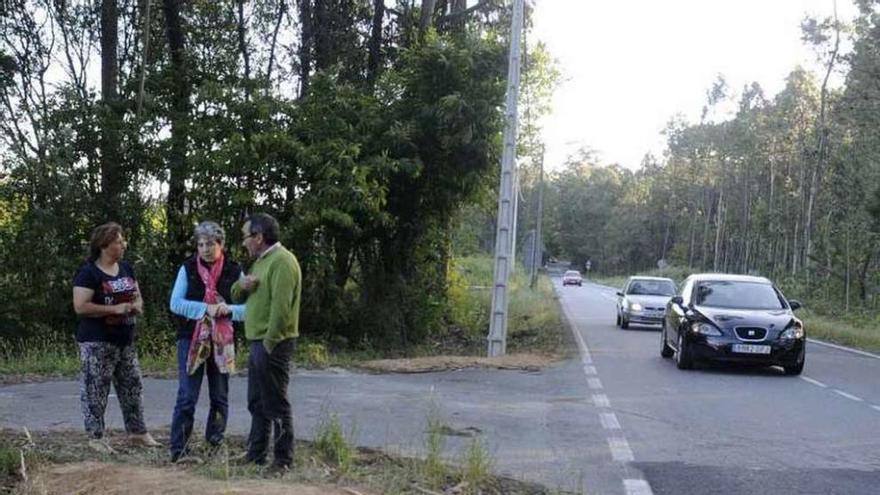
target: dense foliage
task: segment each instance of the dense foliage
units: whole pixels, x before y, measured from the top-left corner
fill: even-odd
[[[158,343],[170,338],[166,306],[175,267],[192,249],[189,234],[194,222],[212,218],[227,227],[227,246],[237,252],[241,221],[248,212],[267,211],[281,220],[284,243],[298,255],[304,270],[303,331],[333,343],[401,347],[417,343],[443,324],[453,219],[497,180],[509,13],[501,2],[424,1],[340,0],[196,1],[76,1],[12,0],[0,14],[0,255],[0,293],[0,337],[69,333],[75,325],[70,302],[71,278],[85,256],[85,244],[92,226],[113,219],[127,227],[130,247],[127,257],[134,263],[148,306],[141,339]]]
[[[833,19],[803,22],[804,41],[814,45],[825,70],[816,75],[797,67],[788,74],[786,87],[777,95],[768,97],[756,83],[746,86],[737,96],[721,77],[709,92],[702,119],[697,123],[674,120],[667,129],[668,146],[661,160],[648,155],[637,172],[602,164],[588,151],[571,158],[563,170],[553,175],[546,192],[546,241],[551,252],[580,264],[591,258],[594,268],[608,274],[623,274],[652,269],[665,263],[686,267],[688,271],[717,271],[763,274],[774,278],[804,297],[813,296],[830,310],[840,310],[856,305],[873,309],[880,286],[878,248],[880,225],[880,72],[880,16],[877,1],[860,0],[861,15],[853,26],[844,26]],[[839,53],[838,37],[852,36],[853,50],[846,55]],[[828,83],[830,73],[845,74],[844,86],[833,90]],[[734,108],[727,118],[724,108]]]

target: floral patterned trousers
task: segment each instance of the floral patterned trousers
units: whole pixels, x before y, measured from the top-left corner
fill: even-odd
[[[104,417],[107,404],[111,383],[115,389],[121,409],[125,425],[125,429],[128,433],[141,434],[147,432],[143,413],[141,373],[135,345],[121,346],[105,342],[79,342],[81,369],[81,404],[86,432],[93,438],[102,438],[105,426]]]

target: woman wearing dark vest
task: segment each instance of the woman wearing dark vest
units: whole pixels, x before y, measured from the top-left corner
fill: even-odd
[[[228,376],[234,369],[234,342],[232,321],[244,321],[244,305],[227,304],[231,299],[230,288],[242,273],[239,264],[227,258],[223,251],[225,232],[216,222],[205,221],[195,227],[194,236],[198,254],[186,260],[180,267],[170,300],[170,311],[176,316],[179,387],[172,419],[170,450],[172,463],[189,459],[189,443],[194,421],[194,415],[204,375],[207,375],[210,405],[205,434],[207,443],[215,447],[223,441],[228,415]]]

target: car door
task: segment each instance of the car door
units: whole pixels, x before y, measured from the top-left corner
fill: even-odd
[[[667,304],[666,319],[666,337],[669,344],[677,348],[678,333],[686,321],[686,308],[689,304],[691,296],[693,283],[692,279],[688,278],[682,283],[681,288],[678,294],[682,300],[682,304],[677,304],[672,300]]]
[[[627,292],[632,281],[632,277],[627,279],[627,280],[622,289],[618,294],[617,303],[618,317],[622,316],[624,311],[625,305],[625,300]]]

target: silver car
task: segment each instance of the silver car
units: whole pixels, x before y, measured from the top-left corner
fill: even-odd
[[[675,295],[676,287],[674,282],[668,278],[640,276],[628,278],[623,290],[617,292],[618,299],[617,306],[617,325],[624,330],[629,327],[630,323],[662,325],[664,319],[666,306],[671,297]]]

